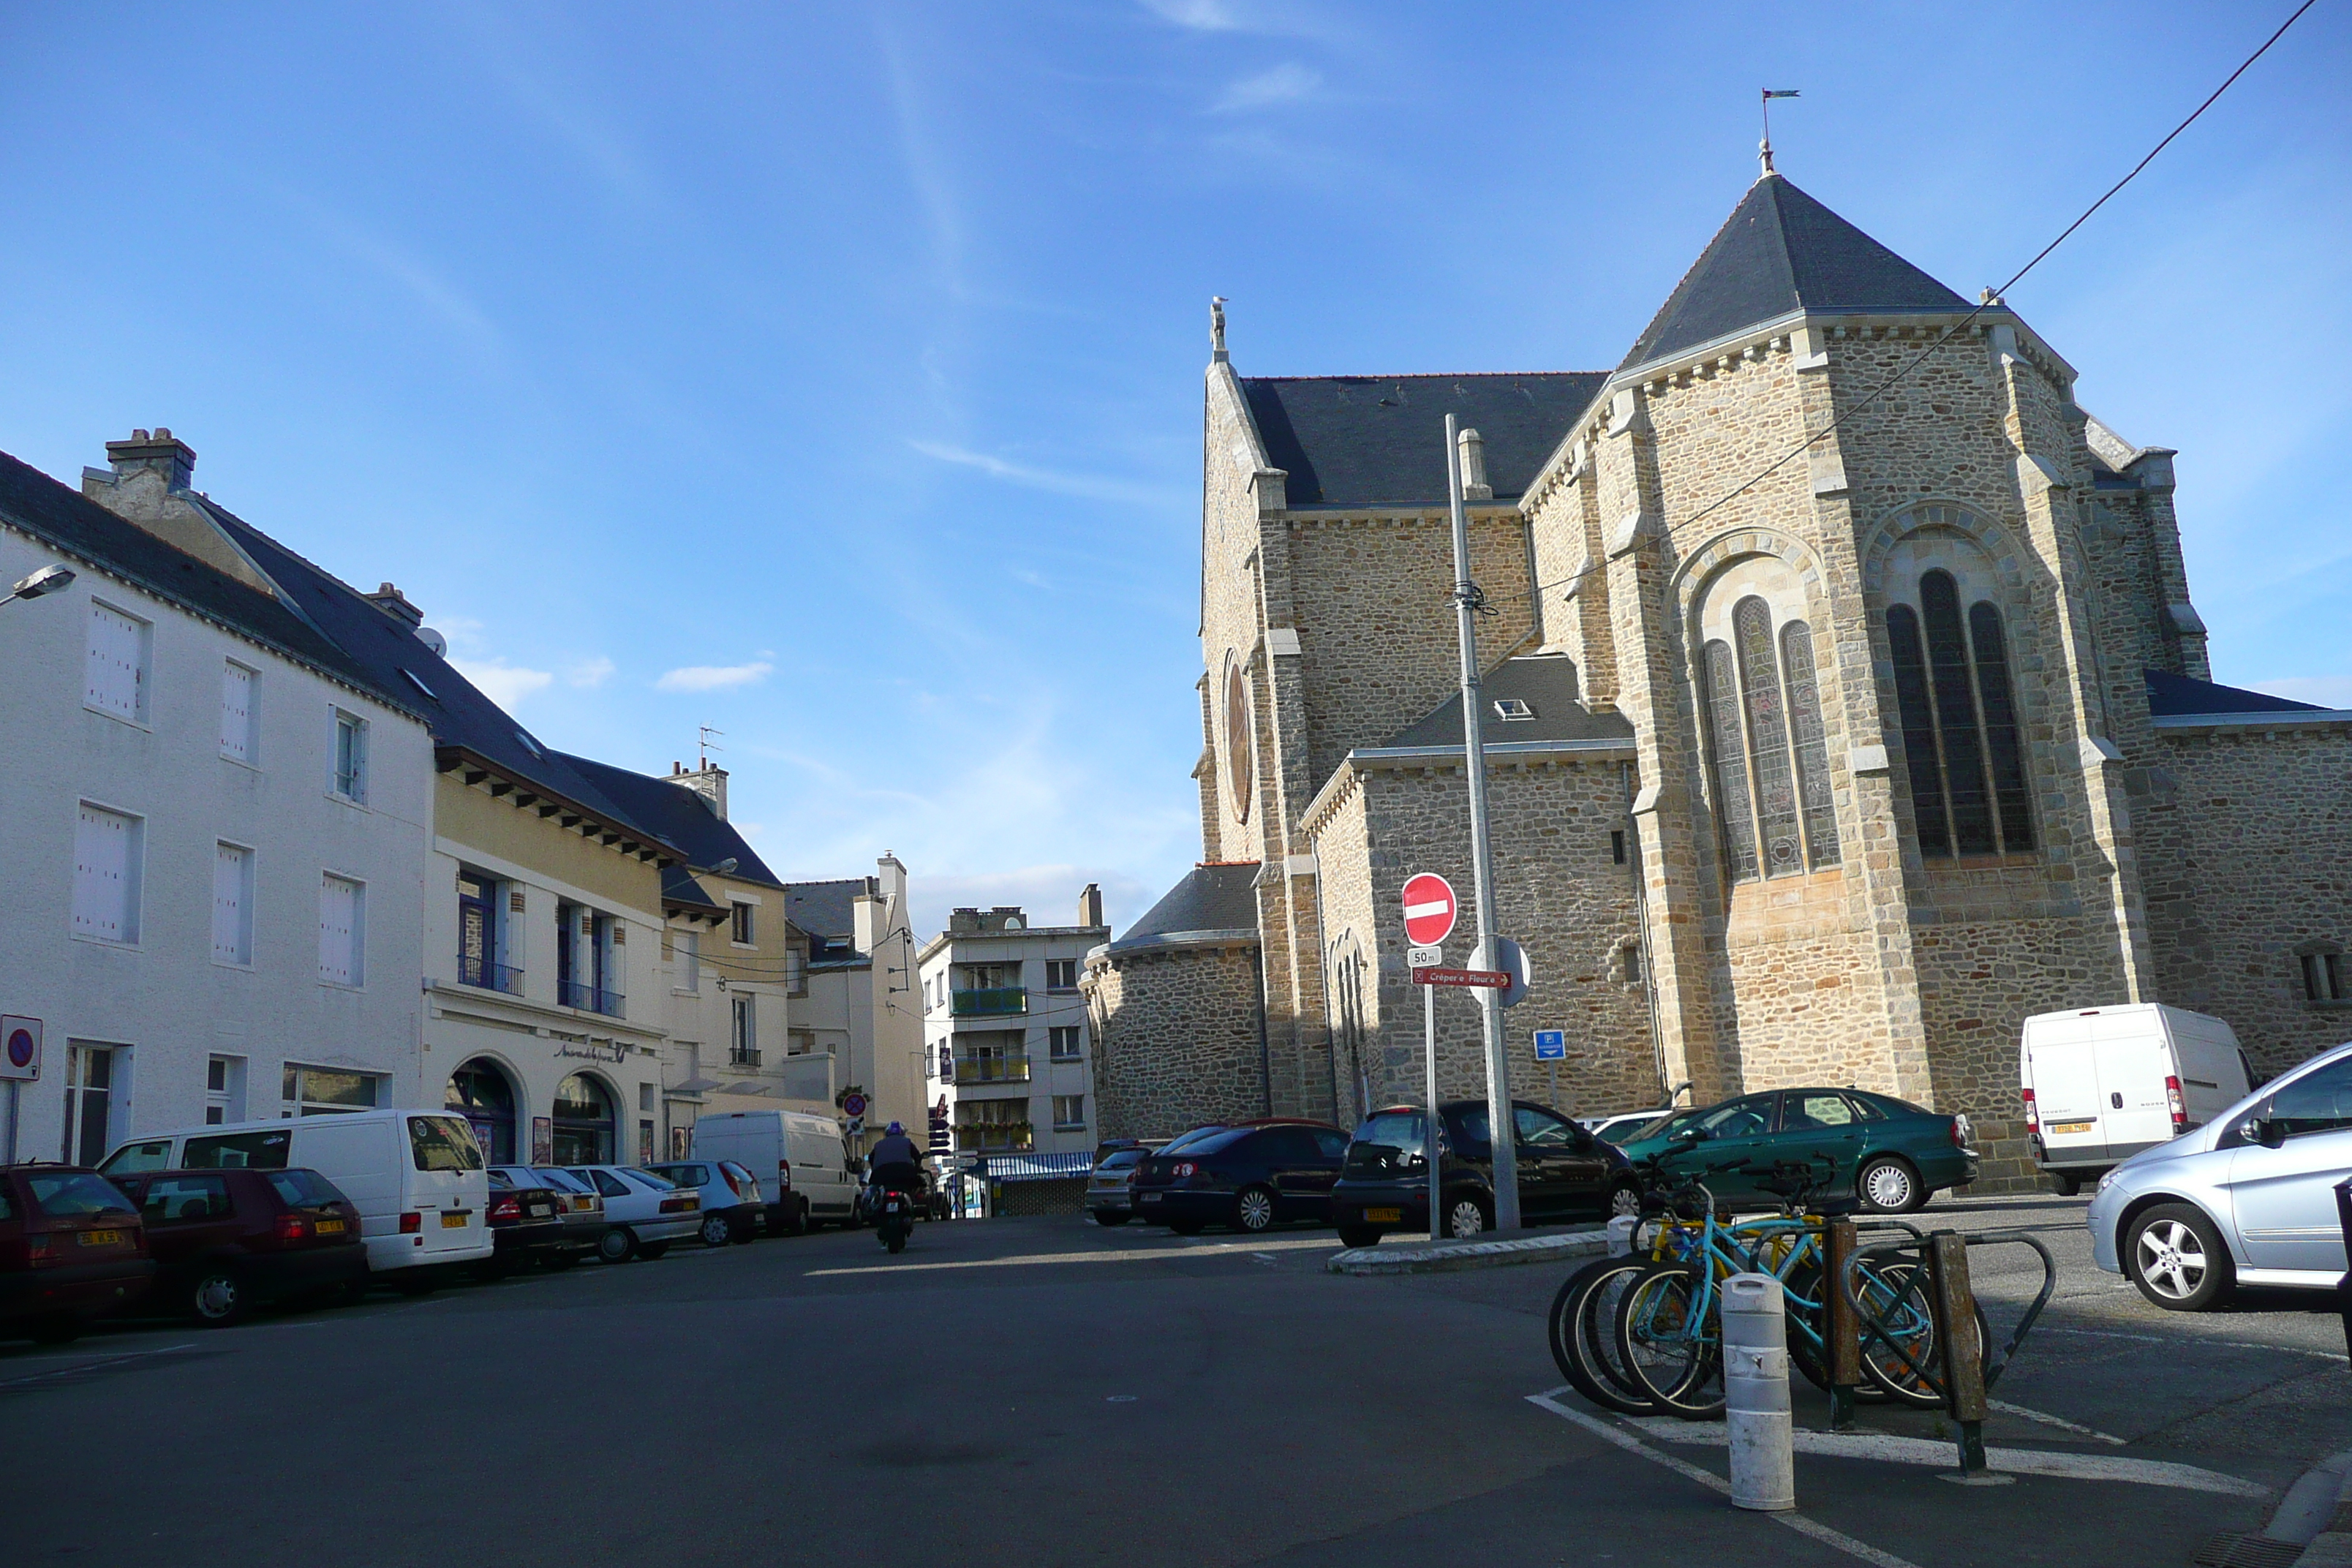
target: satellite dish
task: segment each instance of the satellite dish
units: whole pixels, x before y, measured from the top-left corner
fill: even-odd
[[[717,873],[722,875],[730,875],[735,872],[740,863],[737,858],[730,857],[719,862],[712,869]]]
[[[437,657],[446,657],[447,646],[446,640],[443,634],[433,628],[420,626],[414,634],[425,646]]]

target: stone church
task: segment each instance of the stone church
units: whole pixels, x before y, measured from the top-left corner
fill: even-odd
[[[1421,1093],[1423,1005],[1406,970],[1400,884],[1423,869],[1471,889],[1444,416],[1456,415],[1475,577],[1499,927],[1527,949],[1534,984],[1506,1020],[1514,1092],[1587,1115],[1799,1083],[1854,1084],[1972,1118],[1994,1183],[2027,1177],[2016,1052],[2022,1017],[2040,1011],[2161,1000],[2226,1018],[2264,1076],[2352,1034],[2352,883],[2333,861],[2352,806],[2352,715],[2213,684],[2175,523],[2173,450],[2134,445],[2074,402],[2075,369],[2001,300],[1967,300],[1769,170],[1751,187],[1614,371],[1292,378],[1237,374],[1215,316],[1203,429],[1198,868],[1087,964],[1102,1133],[1152,1136],[1213,1119],[1292,1112],[1339,1120]],[[1441,1092],[1484,1095],[1476,1005],[1458,992],[1438,1005]],[[1569,1059],[1538,1064],[1531,1035],[1564,1029]]]

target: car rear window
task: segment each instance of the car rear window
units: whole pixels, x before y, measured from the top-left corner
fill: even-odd
[[[1211,1155],[1229,1151],[1257,1130],[1244,1128],[1223,1128],[1197,1136],[1186,1142],[1181,1152],[1189,1155]]]
[[[169,1225],[226,1217],[235,1210],[226,1176],[176,1175],[159,1176],[148,1184],[140,1205],[142,1217],[151,1224]]]
[[[172,1141],[167,1138],[127,1144],[111,1153],[99,1167],[102,1174],[125,1174],[172,1168]]]
[[[683,1187],[698,1187],[709,1184],[711,1180],[708,1167],[701,1164],[680,1164],[655,1168],[655,1172],[676,1185]]]
[[[1119,1151],[1106,1156],[1095,1168],[1100,1172],[1114,1172],[1130,1169],[1139,1163],[1142,1157],[1141,1151]]]
[[[419,1115],[407,1118],[414,1165],[419,1172],[459,1172],[484,1169],[484,1162],[468,1123],[457,1117]]]
[[[1423,1115],[1418,1111],[1386,1111],[1369,1117],[1355,1131],[1353,1142],[1407,1151],[1418,1151],[1423,1147],[1425,1138]]]
[[[488,1184],[491,1187],[506,1190],[513,1190],[516,1184],[504,1172],[497,1169],[491,1169],[488,1173]]]
[[[677,1184],[654,1172],[639,1168],[624,1168],[620,1173],[626,1178],[656,1192],[668,1192],[677,1190]]]
[[[288,1165],[291,1137],[290,1130],[272,1130],[239,1133],[189,1137],[181,1164],[187,1169],[236,1168],[283,1169]]]
[[[294,1169],[269,1173],[267,1179],[282,1201],[290,1206],[321,1206],[346,1201],[343,1194],[330,1182],[316,1172],[305,1169]]]
[[[746,1184],[755,1184],[757,1179],[746,1167],[733,1162],[722,1161],[719,1165],[723,1171],[737,1180]]]
[[[110,1212],[135,1212],[126,1196],[110,1183],[100,1176],[83,1172],[31,1174],[26,1179],[33,1204],[45,1215],[53,1217],[82,1217]]]
[[[12,1190],[4,1183],[0,1183],[0,1221],[15,1220],[17,1216],[16,1204]]]
[[[530,1173],[547,1185],[559,1190],[578,1193],[589,1193],[593,1191],[589,1184],[583,1182],[571,1173],[557,1169],[533,1168]]]
[[[1153,1152],[1161,1154],[1169,1154],[1192,1149],[1203,1141],[1231,1132],[1233,1130],[1219,1123],[1192,1130]]]

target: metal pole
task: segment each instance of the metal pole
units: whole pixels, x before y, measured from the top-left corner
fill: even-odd
[[[7,1083],[7,1131],[5,1158],[0,1163],[16,1163],[18,1156],[21,1080],[10,1079]],[[2347,1335],[2352,1335],[2352,1318],[2347,1318]]]
[[[1496,918],[1487,815],[1479,673],[1476,655],[1474,608],[1475,590],[1471,579],[1466,515],[1460,476],[1456,417],[1449,413],[1445,421],[1445,451],[1454,552],[1465,735],[1477,938],[1476,967],[1496,968]],[[1517,1230],[1521,1222],[1516,1169],[1516,1126],[1501,1020],[1499,993],[1488,987],[1477,988],[1486,1066],[1490,1143],[1496,1228]]]
[[[1431,1240],[1443,1240],[1443,1222],[1440,1210],[1442,1185],[1434,1012],[1435,986],[1423,985],[1426,1100],[1424,1150],[1428,1186],[1428,1212]]]

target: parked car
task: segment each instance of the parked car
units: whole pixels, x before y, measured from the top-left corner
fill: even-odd
[[[1631,1137],[1640,1130],[1675,1112],[1675,1107],[1661,1107],[1646,1110],[1617,1113],[1589,1119],[1578,1119],[1580,1124],[1594,1135],[1612,1143],[1617,1143]]]
[[[1979,1165],[1966,1117],[1936,1113],[1887,1095],[1849,1089],[1807,1088],[1763,1091],[1664,1117],[1620,1144],[1625,1154],[1637,1163],[1654,1154],[1665,1154],[1668,1169],[1715,1166],[1745,1160],[1749,1169],[1708,1175],[1706,1183],[1717,1200],[1730,1205],[1771,1204],[1779,1201],[1755,1185],[1779,1162],[1814,1162],[1825,1154],[1834,1162],[1835,1182],[1848,1182],[1864,1207],[1883,1213],[1909,1213],[1926,1205],[1933,1193],[1975,1180]]]
[[[2021,1086],[2033,1156],[2067,1196],[2132,1154],[2210,1122],[2250,1091],[2244,1054],[2226,1021],[2154,1003],[2030,1016],[2021,1030]]]
[[[354,1299],[367,1289],[368,1263],[358,1209],[333,1184],[310,1169],[220,1169],[143,1173],[120,1177],[115,1184],[139,1209],[157,1273],[147,1302],[184,1313],[205,1326],[224,1326],[245,1319],[256,1307],[302,1297]]]
[[[2127,1158],[2103,1177],[2086,1215],[2098,1268],[2126,1274],[2150,1302],[2171,1310],[2199,1310],[2222,1305],[2240,1285],[2319,1290],[2334,1289],[2348,1263],[2333,1188],[2352,1175],[2352,1044],[2322,1054],[2239,1100],[2204,1127]]]
[[[1522,1219],[1532,1224],[1607,1219],[1612,1214],[1638,1212],[1640,1189],[1624,1152],[1549,1107],[1515,1100],[1517,1182]],[[1420,1106],[1395,1106],[1373,1112],[1355,1132],[1332,1197],[1332,1215],[1345,1246],[1372,1246],[1388,1231],[1429,1231],[1425,1114]],[[1476,1235],[1495,1226],[1493,1160],[1487,1106],[1482,1099],[1441,1105],[1440,1210],[1445,1234],[1458,1237]]]
[[[704,1245],[713,1247],[751,1242],[758,1234],[764,1207],[761,1184],[749,1170],[730,1159],[705,1159],[659,1163],[648,1168],[681,1189],[694,1191],[699,1201],[700,1219],[698,1233]]]
[[[1148,1152],[1140,1146],[1114,1148],[1100,1155],[1090,1173],[1085,1194],[1085,1206],[1097,1223],[1107,1226],[1125,1224],[1135,1215],[1135,1178]]]
[[[804,1112],[767,1110],[703,1115],[696,1120],[692,1153],[700,1158],[731,1159],[759,1177],[766,1195],[770,1229],[794,1236],[823,1223],[855,1224],[857,1184],[840,1124],[824,1116]],[[774,1173],[774,1186],[768,1186],[770,1173]]]
[[[328,1180],[358,1208],[372,1275],[402,1289],[419,1293],[431,1289],[449,1269],[492,1258],[494,1247],[487,1224],[488,1185],[484,1159],[468,1123],[459,1115],[409,1110],[379,1110],[188,1128],[134,1139],[113,1149],[98,1169],[107,1176],[167,1170],[310,1168]]]
[[[1136,1214],[1148,1221],[1165,1224],[1179,1234],[1196,1234],[1213,1223],[1255,1234],[1284,1221],[1330,1222],[1331,1194],[1346,1153],[1349,1135],[1334,1125],[1301,1119],[1268,1119],[1195,1132],[1143,1158],[1135,1181]]]
[[[577,1173],[560,1168],[513,1165],[490,1167],[493,1175],[502,1173],[518,1188],[543,1188],[555,1200],[570,1247],[568,1256],[571,1262],[596,1251],[608,1227],[604,1217],[604,1200],[590,1182]],[[562,1259],[555,1259],[558,1267],[566,1266]]]
[[[678,1190],[672,1183],[647,1170],[605,1163],[568,1168],[593,1185],[604,1201],[606,1228],[598,1244],[598,1254],[607,1263],[621,1263],[637,1256],[652,1261],[665,1255],[674,1241],[696,1234],[700,1225],[698,1195]]]
[[[154,1271],[138,1210],[126,1194],[100,1174],[84,1167],[44,1164],[0,1167],[0,1336],[27,1335],[43,1343],[63,1342],[79,1336],[91,1318],[133,1302],[148,1289]]]
[[[533,1264],[562,1268],[577,1262],[585,1251],[576,1233],[567,1225],[569,1204],[567,1195],[533,1175],[518,1182],[507,1167],[488,1170],[488,1202],[485,1216],[496,1248],[493,1257],[474,1266],[483,1278],[499,1278]]]

